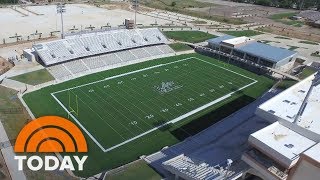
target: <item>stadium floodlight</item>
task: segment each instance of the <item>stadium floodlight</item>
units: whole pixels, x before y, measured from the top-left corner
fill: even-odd
[[[137,27],[137,12],[138,0],[134,0],[135,4],[135,27]]]
[[[57,7],[57,14],[60,14],[61,16],[61,38],[64,39],[64,32],[63,17],[63,13],[67,12],[66,11],[65,5],[63,4],[58,4]]]

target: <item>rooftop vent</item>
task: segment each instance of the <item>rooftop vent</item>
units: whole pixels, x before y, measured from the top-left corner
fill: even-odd
[[[50,54],[52,58],[56,58],[56,55],[52,53]]]
[[[88,51],[90,51],[89,47],[84,48]]]
[[[161,40],[161,39],[158,35],[157,37],[160,42]]]
[[[144,39],[145,41],[149,41],[148,40],[145,36]]]
[[[118,43],[121,47],[122,45],[122,44],[119,40]]]
[[[282,102],[289,103],[291,102],[289,100],[285,100]]]
[[[70,53],[73,54],[74,54],[74,51],[73,50],[69,50]]]
[[[271,113],[274,114],[276,113],[274,112],[276,111],[272,110],[267,111]]]
[[[300,90],[297,92],[304,93],[306,92],[304,90]]]
[[[105,44],[102,44],[103,48],[107,48]]]
[[[294,147],[294,145],[292,144],[285,144],[284,146],[290,149]]]

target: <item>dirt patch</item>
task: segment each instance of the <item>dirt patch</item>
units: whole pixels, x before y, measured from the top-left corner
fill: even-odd
[[[318,34],[304,32],[298,31],[295,29],[291,28],[287,28],[276,26],[268,26],[270,27],[260,28],[258,30],[271,33],[274,34],[291,37],[294,38],[307,40],[311,41],[320,42],[320,35]]]
[[[3,74],[9,70],[14,66],[6,60],[0,56],[0,75]]]
[[[104,4],[99,6],[99,7],[104,8],[110,10],[120,9],[129,11],[131,10],[130,8],[130,4],[128,3],[114,3],[110,4]]]

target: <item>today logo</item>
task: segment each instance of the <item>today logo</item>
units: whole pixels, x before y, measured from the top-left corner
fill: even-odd
[[[55,116],[45,116],[34,120],[27,124],[20,132],[18,136],[13,150],[17,153],[58,153],[62,152],[73,153],[75,152],[84,153],[88,152],[87,145],[86,141],[83,134],[77,126],[68,120],[61,117]],[[77,162],[78,171],[83,171],[83,166],[88,156],[82,156],[81,158],[78,156],[63,156],[61,160],[61,165],[59,159],[55,156],[44,156],[44,159],[36,155],[34,155],[29,157],[25,156],[14,156],[15,160],[18,160],[18,169],[23,171],[23,165],[25,160],[27,161],[27,165],[29,169],[33,171],[37,171],[43,168],[47,171],[62,170],[71,169],[69,170],[74,171],[75,169],[73,162]]]

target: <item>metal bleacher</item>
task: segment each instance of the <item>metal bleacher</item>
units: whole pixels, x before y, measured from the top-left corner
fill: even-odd
[[[167,45],[159,45],[152,47],[145,47],[127,50],[120,51],[106,54],[89,57],[74,60],[63,63],[56,65],[51,66],[47,68],[52,75],[57,79],[64,80],[81,75],[90,74],[90,72],[99,70],[100,71],[108,68],[113,65],[117,65],[123,63],[131,63],[131,61],[142,60],[146,58],[150,59],[161,56],[174,53],[174,51]],[[162,49],[162,51],[159,50]]]
[[[180,155],[173,159],[171,159],[163,163],[163,165],[167,170],[172,172],[179,173],[180,176],[186,179],[208,180],[219,179],[224,179],[227,172],[229,176],[234,172],[229,172],[222,167],[218,166],[213,167],[208,164],[204,162],[198,162],[184,155]]]
[[[151,28],[147,29],[135,29],[129,30],[125,29],[112,31],[98,32],[72,36],[67,36],[66,39],[62,39],[49,42],[45,42],[34,45],[33,47],[41,60],[45,66],[48,66],[76,59],[108,53],[123,50],[130,48],[136,48],[145,46],[158,45],[167,43],[168,41],[165,36],[161,33],[159,29],[155,28]],[[160,54],[160,52],[156,51],[158,52],[153,54]]]

